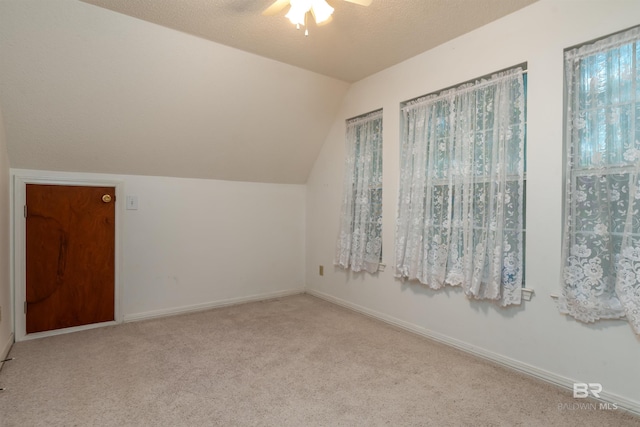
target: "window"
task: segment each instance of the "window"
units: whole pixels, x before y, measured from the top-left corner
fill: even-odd
[[[405,103],[402,108],[400,184],[396,238],[396,273],[399,277],[417,280],[436,290],[446,285],[461,286],[470,298],[496,300],[500,305],[520,304],[523,278],[524,199],[525,86],[522,67],[517,67],[479,80]]]
[[[356,271],[366,270],[372,273],[377,271],[381,262],[382,238],[382,109],[362,116],[347,120],[345,173],[340,230],[337,245],[335,264]]]
[[[566,171],[563,250],[563,281],[562,294],[559,300],[560,310],[584,322],[627,317],[636,333],[640,334],[640,76],[640,26],[582,46],[565,51],[566,101]]]

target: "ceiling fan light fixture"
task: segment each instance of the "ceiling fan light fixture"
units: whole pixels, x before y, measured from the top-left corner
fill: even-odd
[[[290,0],[290,8],[285,17],[289,19],[292,24],[297,25],[305,25],[305,17],[307,12],[311,12],[313,15],[317,24],[319,24],[329,19],[335,9],[324,0]]]
[[[292,24],[297,25],[305,25],[305,19],[306,13],[310,10],[311,6],[311,0],[290,0],[290,8],[288,12],[285,17],[289,19]]]
[[[319,24],[329,19],[334,12],[334,8],[329,5],[325,0],[312,0],[312,5],[311,9],[315,19],[316,23]]]

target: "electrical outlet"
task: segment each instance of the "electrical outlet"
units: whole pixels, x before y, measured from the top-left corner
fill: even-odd
[[[322,276],[324,275],[324,267],[325,266],[321,265],[319,267],[319,275]]]

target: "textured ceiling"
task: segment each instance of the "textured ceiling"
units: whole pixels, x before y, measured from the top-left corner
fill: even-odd
[[[309,25],[310,35],[306,37],[284,18],[288,7],[273,16],[264,16],[260,13],[269,6],[273,0],[82,0],[82,1],[249,52],[349,82],[357,81],[497,19],[532,3],[537,0],[374,0],[368,8],[340,0],[327,0],[335,9],[332,22],[318,27],[312,21]]]

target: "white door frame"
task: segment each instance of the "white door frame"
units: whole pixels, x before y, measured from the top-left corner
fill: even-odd
[[[13,231],[13,235],[11,252],[13,256],[14,324],[15,342],[106,326],[122,323],[121,297],[122,299],[121,278],[121,237],[124,202],[124,182],[112,179],[86,178],[82,175],[58,173],[53,172],[43,173],[36,171],[19,171],[13,174],[12,198],[13,206],[11,222]],[[105,322],[55,330],[26,334],[26,315],[24,309],[26,298],[26,220],[24,216],[24,207],[26,203],[26,184],[62,185],[75,186],[104,186],[115,187],[116,198],[115,215],[115,270],[114,321]]]

